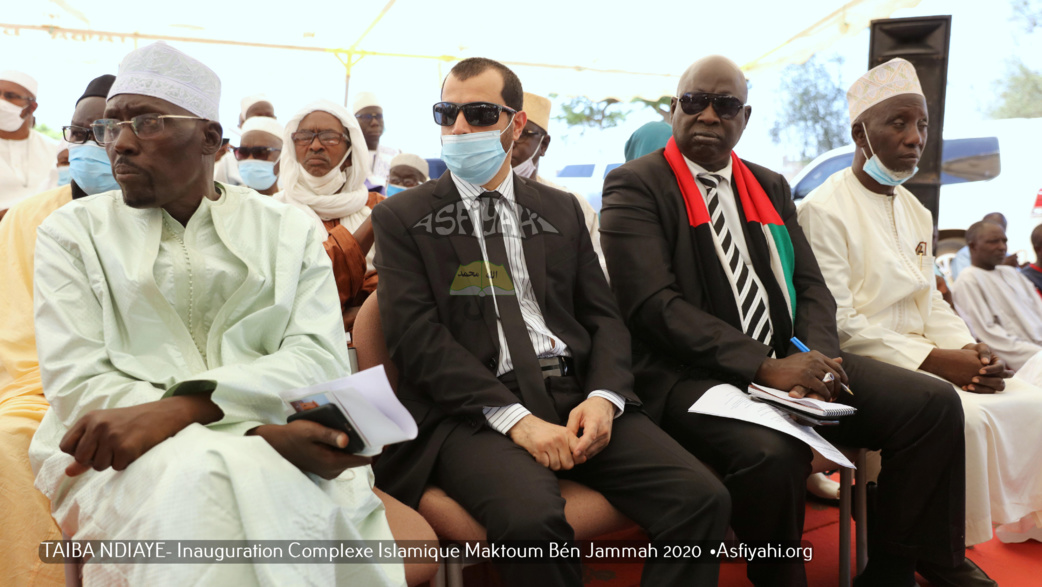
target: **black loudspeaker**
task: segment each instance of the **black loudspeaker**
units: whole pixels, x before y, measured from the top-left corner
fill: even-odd
[[[951,22],[951,15],[939,16],[875,20],[871,22],[869,69],[898,57],[906,59],[914,65],[925,95],[929,114],[928,137],[919,165],[919,172],[904,185],[931,211],[935,227],[938,215],[943,139],[943,128]]]

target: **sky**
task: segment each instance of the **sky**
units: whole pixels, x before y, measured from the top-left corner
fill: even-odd
[[[573,64],[675,76],[627,75],[515,66],[525,88],[538,93],[607,95],[669,92],[686,64],[709,53],[725,54],[741,64],[753,59],[845,4],[835,0],[806,0],[796,12],[791,4],[754,0],[733,0],[729,12],[756,15],[736,23],[706,16],[706,4],[690,2],[635,12],[633,3],[609,2],[596,14],[588,13],[588,3],[561,3],[556,0],[531,0],[522,12],[515,3],[488,0],[472,11],[473,2],[399,0],[359,46],[373,51],[461,55],[480,54],[509,61]],[[51,37],[47,32],[23,29],[18,35],[2,24],[42,25],[47,24],[121,32],[130,31],[342,48],[357,38],[383,7],[386,0],[318,1],[287,13],[285,3],[259,0],[246,4],[184,0],[165,8],[141,8],[145,3],[116,0],[33,0],[6,7],[0,21],[0,68],[26,71],[40,81],[38,121],[54,128],[67,124],[76,99],[93,76],[115,72],[121,57],[136,47],[133,39]],[[997,83],[1008,70],[1008,60],[1018,56],[1030,67],[1042,70],[1042,30],[1029,35],[1012,19],[1011,0],[922,0],[917,6],[897,10],[892,17],[952,14],[945,128],[980,121],[998,95]],[[221,120],[233,142],[240,97],[260,92],[269,95],[282,121],[316,97],[344,103],[345,68],[329,53],[174,42],[170,43],[209,65],[222,78]],[[381,143],[430,158],[439,155],[439,131],[431,119],[430,106],[438,100],[438,84],[452,63],[370,55],[351,69],[350,96],[362,91],[376,92],[384,108],[387,128]],[[624,141],[641,124],[659,118],[650,109],[637,109],[617,128],[603,131],[569,128],[562,121],[551,121],[553,141],[540,169],[545,176],[569,163],[621,163]],[[780,170],[784,160],[798,157],[798,147],[773,144],[768,131],[787,104],[779,89],[783,71],[777,68],[750,75],[753,117],[737,150],[743,157]],[[869,34],[867,28],[824,49],[822,56],[840,55],[845,61],[838,82],[845,88],[867,69]],[[558,116],[564,97],[555,100],[553,115]]]

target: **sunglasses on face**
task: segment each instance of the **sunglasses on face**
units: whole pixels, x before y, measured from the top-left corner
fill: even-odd
[[[307,146],[311,145],[316,137],[317,137],[321,145],[328,147],[336,146],[346,141],[350,147],[350,140],[346,134],[332,130],[321,131],[317,132],[304,130],[292,133],[291,138],[294,143],[299,146]]]
[[[434,122],[442,126],[450,126],[454,125],[461,110],[468,124],[477,127],[483,127],[495,125],[499,120],[500,114],[505,111],[513,116],[518,111],[502,105],[486,102],[473,102],[462,104],[447,102],[440,102],[433,105]]]
[[[269,155],[279,153],[282,149],[269,147],[258,146],[256,147],[237,147],[233,149],[235,154],[236,159],[242,161],[251,158],[259,160],[269,160]]]
[[[355,114],[356,119],[363,122],[370,123],[374,120],[383,121],[384,116],[381,112],[380,114]]]
[[[717,115],[723,119],[731,119],[735,117],[744,105],[742,101],[731,95],[704,93],[699,93],[685,93],[678,98],[681,108],[685,114],[694,115],[704,111],[711,103]]]

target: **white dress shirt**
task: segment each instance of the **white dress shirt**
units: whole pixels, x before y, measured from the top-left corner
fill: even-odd
[[[510,265],[510,272],[518,302],[534,349],[538,357],[570,357],[571,353],[566,344],[550,331],[538,305],[525,260],[514,191],[513,173],[509,173],[496,190],[502,196],[495,201],[499,221],[503,227],[505,249]],[[482,229],[480,195],[488,190],[450,174],[469,213],[482,252],[483,260],[488,263],[488,256]],[[521,404],[517,403],[506,406],[484,408],[484,414],[490,426],[505,435],[518,421],[531,412]],[[493,294],[493,300],[497,315],[497,327],[499,338],[499,355],[497,377],[514,369],[506,338],[499,317],[498,302]],[[597,390],[590,393],[588,397],[601,397],[608,400],[617,408],[616,417],[624,410],[625,400],[616,393],[605,390]]]

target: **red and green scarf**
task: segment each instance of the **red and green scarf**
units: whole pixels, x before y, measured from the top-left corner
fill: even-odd
[[[793,246],[787,229],[772,201],[747,166],[731,151],[733,190],[737,193],[740,212],[746,223],[744,234],[754,270],[767,293],[770,302],[772,325],[777,340],[782,335],[787,343],[795,315],[796,296],[793,281],[795,262]],[[717,266],[720,271],[707,271],[706,280],[709,292],[724,292],[728,295],[709,295],[715,306],[726,306],[717,314],[742,328],[737,306],[728,283],[714,283],[722,278],[725,282],[729,279],[718,254],[710,218],[705,201],[689,168],[674,139],[670,137],[664,152],[664,156],[676,177],[685,205],[695,247],[705,268]],[[732,231],[735,238],[741,236],[733,226]]]

